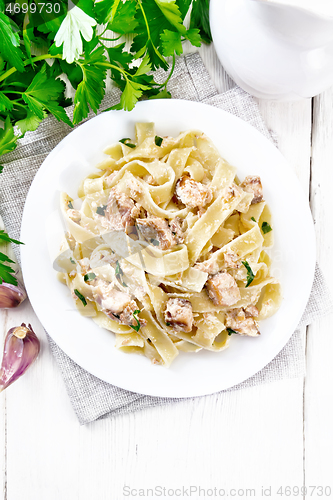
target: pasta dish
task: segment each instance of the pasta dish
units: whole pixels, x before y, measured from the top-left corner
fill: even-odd
[[[61,194],[61,208],[67,231],[57,262],[59,277],[69,288],[79,312],[115,335],[115,346],[122,351],[143,354],[155,364],[170,365],[180,351],[193,353],[202,350],[221,351],[227,348],[234,335],[260,336],[259,322],[275,313],[281,302],[280,283],[270,275],[271,260],[266,250],[273,245],[273,230],[270,210],[265,202],[260,178],[254,175],[248,176],[241,182],[236,175],[236,169],[223,159],[211,140],[202,131],[192,130],[180,133],[177,137],[158,137],[153,123],[136,123],[134,140],[125,138],[107,148],[105,160],[97,166],[97,171],[82,181],[76,201],[65,193]]]

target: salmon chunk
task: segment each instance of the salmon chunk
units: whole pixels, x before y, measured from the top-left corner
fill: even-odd
[[[224,253],[224,261],[227,267],[232,268],[237,268],[239,265],[239,256],[229,248],[227,248],[227,249]]]
[[[170,223],[170,228],[173,235],[177,241],[178,244],[182,244],[184,241],[184,234],[182,228],[182,219],[178,217],[175,217]]]
[[[246,192],[253,193],[254,196],[252,200],[251,204],[255,204],[261,202],[263,199],[263,190],[260,177],[258,176],[247,176],[244,180],[242,184],[240,185]]]
[[[182,203],[187,206],[193,208],[198,208],[206,206],[207,204],[211,202],[213,197],[211,189],[207,186],[190,178],[191,177],[183,175],[177,182],[176,187],[176,194]]]
[[[169,249],[177,244],[176,238],[173,236],[172,231],[169,226],[166,220],[159,217],[149,217],[144,219],[137,219],[136,224],[140,232],[145,239],[155,246],[163,250]]]
[[[211,275],[217,274],[219,270],[219,266],[216,260],[216,259],[211,258],[201,262],[197,262],[194,266],[194,268],[207,273]]]
[[[167,325],[172,327],[175,331],[191,332],[193,325],[193,319],[192,306],[190,301],[185,299],[175,298],[171,298],[167,300],[166,309],[164,313],[164,318]]]
[[[215,305],[226,306],[231,306],[238,302],[241,298],[239,289],[235,280],[229,273],[223,271],[216,274],[206,282],[206,287],[210,298]]]
[[[259,336],[260,334],[257,322],[256,321],[253,316],[258,316],[258,309],[254,306],[248,306],[247,308],[235,309],[227,313],[226,318],[226,327],[230,328],[240,335],[255,336]]]
[[[128,231],[130,227],[134,225],[136,218],[140,216],[142,209],[140,205],[136,203],[124,193],[120,192],[116,188],[112,188],[110,193],[105,212],[105,217],[109,220],[110,228],[114,230],[124,230]]]
[[[133,315],[134,311],[138,309],[136,302],[132,299],[130,295],[121,291],[114,289],[112,284],[100,279],[96,279],[96,285],[94,288],[93,295],[94,299],[101,309],[107,316],[121,324],[131,326],[136,326],[137,324],[136,318]],[[146,320],[139,320],[141,327],[146,324]]]

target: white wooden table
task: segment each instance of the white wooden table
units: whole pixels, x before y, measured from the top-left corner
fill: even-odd
[[[4,500],[117,500],[124,498],[157,498],[188,497],[191,488],[202,488],[201,492],[192,489],[192,498],[216,497],[253,498],[285,498],[293,487],[300,488],[290,492],[294,498],[333,498],[333,413],[332,394],[333,380],[332,359],[333,345],[332,316],[326,317],[307,328],[306,335],[307,374],[305,378],[286,380],[224,394],[222,398],[212,396],[99,421],[81,428],[71,408],[61,376],[49,349],[42,327],[27,301],[18,309],[1,313],[3,335],[10,327],[30,321],[42,340],[42,352],[34,367],[22,378],[1,395],[0,429],[2,474],[0,478]],[[309,198],[316,226],[318,259],[333,294],[332,238],[333,186],[333,88],[312,100],[290,103],[258,102],[267,125],[277,136],[280,149],[295,170]],[[201,54],[218,89],[223,91],[232,85],[216,57],[213,47],[202,47]],[[154,497],[147,489],[160,488]],[[302,486],[308,486],[308,496],[303,495]],[[301,223],[291,216],[290,224]],[[139,489],[145,489],[145,497]],[[176,489],[185,487],[185,492]]]

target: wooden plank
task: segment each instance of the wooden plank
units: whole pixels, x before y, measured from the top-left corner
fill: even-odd
[[[305,388],[305,479],[307,485],[330,486],[333,494],[333,477],[332,473],[333,455],[333,417],[332,390],[333,382],[332,359],[333,344],[332,327],[333,314],[312,324],[308,329],[307,360],[307,374]],[[332,255],[333,244],[331,214],[333,210],[333,199],[332,195],[333,175],[333,87],[314,99],[313,115],[312,160],[311,205],[314,218],[317,238],[317,258],[326,278],[328,285],[333,295],[333,278]]]
[[[251,388],[184,402],[180,404],[146,410],[138,413],[99,421],[81,428],[72,411],[60,374],[50,353],[41,327],[27,303],[8,314],[11,325],[30,320],[43,340],[41,356],[34,367],[7,392],[8,432],[8,500],[57,500],[90,499],[106,500],[123,498],[123,485],[128,485],[133,488],[161,486],[172,488],[190,485],[205,487],[256,488],[258,497],[262,486],[275,489],[281,485],[303,484],[303,383],[301,379],[283,381]],[[309,124],[308,111],[304,112],[301,130],[294,134],[294,113],[301,108],[295,107],[286,114],[284,105],[264,103],[261,107],[270,126],[279,136],[284,155],[300,169],[304,187],[306,178],[302,168],[308,168]],[[210,48],[203,48],[201,53],[220,91],[230,84]]]

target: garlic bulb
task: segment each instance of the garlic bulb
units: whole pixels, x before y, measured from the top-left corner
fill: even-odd
[[[28,368],[36,359],[40,350],[40,342],[29,323],[28,328],[23,322],[22,325],[10,329],[7,334],[5,340],[3,357],[0,372],[0,392],[5,389],[23,375]]]
[[[24,301],[27,296],[25,290],[19,284],[16,286],[9,283],[5,283],[3,282],[0,286],[0,308],[4,308],[4,309],[16,307]]]
[[[2,219],[0,215],[0,262],[1,266],[0,281],[0,308],[11,308],[16,307],[24,301],[27,296],[23,286],[23,278],[18,263],[16,262],[15,255],[12,248],[11,243],[22,244],[22,242],[10,238],[5,231],[5,227]]]

